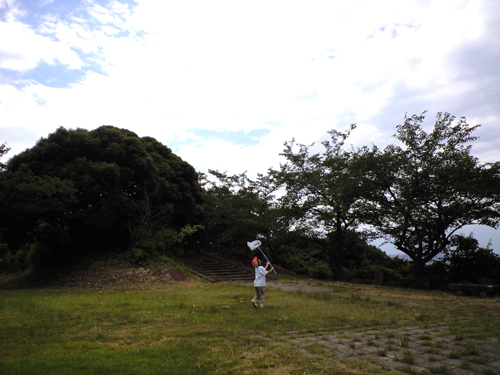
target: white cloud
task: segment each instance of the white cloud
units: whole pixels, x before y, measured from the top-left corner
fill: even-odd
[[[0,35],[8,35],[9,37],[3,39],[0,48],[0,68],[18,71],[26,71],[35,68],[41,61],[51,65],[57,62],[66,65],[71,69],[78,69],[82,68],[84,64],[77,54],[65,45],[38,34],[30,27],[20,22],[14,21],[12,22],[0,22]]]
[[[106,4],[89,2],[86,9],[58,18],[48,15],[36,30],[18,21],[2,24],[22,42],[10,45],[11,53],[0,66],[22,71],[30,69],[41,61],[53,64],[58,61],[71,67],[96,64],[106,75],[90,72],[66,90],[33,85],[18,93],[18,108],[37,106],[37,116],[31,124],[52,124],[52,130],[40,125],[40,137],[59,126],[94,128],[102,124],[111,124],[155,137],[163,142],[187,140],[193,137],[190,128],[233,131],[267,128],[272,132],[261,139],[261,146],[267,152],[253,153],[255,161],[242,169],[260,168],[264,163],[275,164],[267,149],[281,150],[283,142],[295,137],[299,143],[308,143],[322,139],[332,127],[343,130],[353,121],[359,126],[352,136],[353,143],[393,142],[390,136],[406,111],[418,113],[425,109],[451,111],[457,106],[457,97],[466,98],[474,84],[468,80],[457,81],[461,66],[450,66],[450,53],[465,44],[489,37],[482,2],[431,1],[426,3],[393,1],[311,2],[262,2],[242,3],[230,1],[198,2],[167,2],[139,1],[136,7],[113,1]],[[216,155],[221,145],[197,143],[196,150],[192,145],[182,148],[205,164],[209,159],[201,157],[205,152],[220,160]],[[233,154],[238,154],[239,147],[232,147]],[[17,115],[9,109],[14,123]],[[34,44],[51,48],[36,49]],[[265,142],[276,142],[274,148]]]
[[[65,23],[56,18],[51,18],[42,23],[37,30],[43,35],[53,37],[69,48],[80,50],[84,53],[97,53],[99,48],[99,42],[96,38],[95,33],[83,22],[78,22],[78,20],[74,20],[70,23]]]
[[[7,22],[15,21],[26,14],[26,12],[18,6],[16,0],[0,0],[0,11],[4,11],[4,16]]]

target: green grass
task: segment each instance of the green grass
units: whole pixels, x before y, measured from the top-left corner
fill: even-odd
[[[500,301],[496,299],[459,298],[445,293],[357,285],[331,284],[333,291],[308,293],[269,287],[266,294],[266,309],[254,309],[250,303],[253,293],[253,287],[236,283],[211,284],[194,281],[188,281],[150,290],[106,290],[99,292],[71,289],[0,290],[0,368],[7,374],[205,374],[383,374],[389,372],[364,361],[335,358],[334,349],[312,342],[303,350],[291,341],[296,337],[308,337],[343,333],[349,342],[352,332],[414,326],[451,326],[453,335],[460,338],[500,337],[500,326],[489,323],[492,319],[480,319],[485,313],[498,316]],[[476,357],[476,347],[464,345],[458,356]],[[406,365],[414,363],[411,352],[404,350],[400,361]],[[378,356],[386,355],[392,348],[379,349]],[[400,347],[408,347],[404,339]]]

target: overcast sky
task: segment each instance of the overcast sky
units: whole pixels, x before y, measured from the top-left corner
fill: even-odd
[[[348,142],[358,146],[375,144],[381,148],[396,141],[392,136],[406,113],[410,115],[428,110],[426,129],[431,129],[437,112],[449,112],[458,117],[465,116],[471,125],[481,124],[472,153],[484,162],[500,161],[500,8],[498,0],[437,0],[253,1],[63,0],[0,0],[0,143],[7,142],[11,156],[33,146],[40,137],[45,137],[60,127],[94,129],[104,124],[132,130],[140,136],[151,136],[169,147],[198,171],[213,169],[232,174],[248,171],[250,177],[279,166],[283,143],[294,138],[300,143],[322,142],[331,128],[343,131],[352,123],[358,124]],[[496,251],[500,245],[500,231],[485,229],[480,244],[484,247],[491,237]]]

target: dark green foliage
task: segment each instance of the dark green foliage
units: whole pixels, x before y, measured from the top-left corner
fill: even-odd
[[[23,267],[29,264],[39,264],[43,258],[43,254],[59,254],[68,243],[68,228],[64,222],[67,210],[76,202],[75,195],[75,190],[71,181],[48,176],[36,176],[25,165],[15,172],[9,170],[1,172],[0,177],[0,236],[3,249],[0,253],[0,267],[5,268],[10,264],[16,267]],[[69,247],[64,250],[73,252],[74,248]]]
[[[201,202],[202,197],[195,170],[152,137],[139,138],[134,132],[109,126],[103,126],[92,131],[82,129],[70,130],[61,127],[47,137],[39,140],[35,146],[9,160],[6,171],[0,173],[0,240],[8,245],[11,258],[20,257],[31,263],[43,262],[43,258],[50,262],[78,251],[89,252],[105,249],[122,248],[138,245],[161,229],[170,228],[176,233],[189,224],[196,224],[197,205]]]
[[[287,242],[275,245],[275,255],[276,263],[290,271],[300,275],[319,278],[331,278],[333,274],[328,264],[326,240],[322,239],[311,238],[304,236],[299,232],[291,232]],[[317,265],[319,268],[315,269]]]
[[[205,230],[205,237],[202,241],[223,248],[225,256],[231,255],[244,259],[251,259],[252,255],[247,246],[247,242],[258,238],[265,242],[265,246],[268,250],[267,255],[271,261],[274,253],[273,247],[278,236],[286,236],[286,226],[281,225],[284,218],[279,208],[273,203],[275,188],[270,178],[259,174],[255,181],[247,177],[245,173],[239,175],[229,176],[225,173],[209,170],[212,180],[203,175],[203,184],[205,188],[205,196],[202,208]]]
[[[457,235],[451,239],[449,248],[444,252],[443,257],[439,261],[435,262],[434,268],[440,268],[447,277],[446,281],[458,283],[463,282],[475,283],[484,278],[493,279],[500,278],[500,256],[496,254],[489,248],[483,248],[479,247],[478,242],[472,235],[467,236]]]
[[[423,131],[424,114],[406,117],[394,136],[402,145],[390,145],[381,151],[376,147],[347,148],[346,142],[355,125],[342,132],[331,130],[319,153],[314,153],[315,147],[286,141],[282,155],[286,162],[277,170],[271,170],[252,181],[245,173],[231,176],[211,169],[208,176],[196,173],[194,169],[153,138],[141,138],[127,130],[105,125],[92,131],[59,129],[0,167],[0,267],[35,265],[101,249],[126,249],[125,258],[141,264],[161,255],[180,256],[184,250],[209,245],[245,263],[255,256],[247,247],[247,241],[260,240],[269,259],[278,266],[302,275],[323,279],[334,279],[374,282],[374,276],[383,274],[384,284],[405,285],[412,275],[430,274],[441,283],[452,281],[467,281],[499,274],[498,257],[489,248],[481,249],[472,237],[455,236],[464,225],[477,224],[497,228],[500,222],[500,162],[483,164],[470,153],[476,126],[469,126],[464,118],[457,120],[448,113],[439,113],[431,133]],[[391,257],[367,243],[376,238],[382,238],[410,257],[411,261]],[[0,157],[10,150],[3,143],[0,147]],[[443,260],[434,261],[438,254],[444,254]]]
[[[398,125],[395,137],[402,142],[404,147],[390,145],[382,153],[377,153],[372,172],[363,183],[371,187],[363,202],[365,206],[360,212],[364,214],[360,219],[373,226],[378,235],[393,243],[397,249],[406,254],[414,261],[416,274],[422,273],[425,265],[440,253],[446,250],[454,233],[465,225],[478,224],[498,227],[500,220],[500,163],[483,164],[470,154],[471,142],[477,139],[470,134],[479,126],[469,126],[464,117],[455,122],[455,118],[447,113],[438,113],[433,131],[428,134],[421,127],[425,117],[425,113],[420,116],[406,117],[403,125]]]
[[[275,257],[276,263],[297,274],[319,279],[337,279],[368,283],[373,283],[376,273],[384,273],[384,284],[404,285],[410,269],[408,262],[396,257],[392,258],[374,246],[368,245],[362,235],[354,231],[347,231],[345,245],[350,250],[343,253],[342,268],[341,273],[336,273],[336,269],[329,268],[332,262],[329,258],[332,254],[336,257],[333,262],[337,260],[338,250],[329,248],[336,243],[327,239],[310,238],[302,236],[298,233],[291,233],[291,238],[286,244],[275,247]]]
[[[295,139],[286,143],[282,154],[286,160],[279,170],[271,172],[278,185],[284,187],[286,191],[285,195],[280,199],[280,203],[287,211],[290,216],[289,227],[302,232],[308,237],[328,237],[327,254],[323,254],[323,259],[327,261],[331,270],[337,279],[344,277],[343,273],[346,254],[351,251],[348,245],[348,232],[356,229],[361,224],[357,210],[357,203],[363,195],[365,188],[360,183],[363,177],[369,170],[366,165],[366,161],[374,151],[364,148],[356,150],[344,148],[345,142],[356,125],[351,125],[349,129],[343,133],[333,130],[329,132],[331,140],[322,142],[324,150],[322,154],[312,154],[311,149],[313,145],[309,146],[295,143]],[[297,145],[299,150],[294,150]]]
[[[216,171],[210,171],[210,174],[217,179],[212,181],[207,178],[203,181],[206,196],[204,200],[203,211],[207,233],[207,237],[206,241],[224,247],[231,248],[236,246],[243,248],[246,246],[246,241],[252,240],[259,231],[257,227],[259,223],[257,218],[259,209],[262,203],[257,194],[249,186],[251,182],[245,174],[232,176],[228,176],[224,173]]]
[[[312,146],[297,145],[294,140],[285,144],[283,155],[287,162],[277,171],[271,171],[271,176],[287,191],[279,202],[289,216],[289,229],[302,232],[304,239],[327,237],[326,248],[324,242],[318,257],[305,245],[310,257],[293,250],[290,255],[302,259],[293,263],[300,272],[307,272],[308,260],[313,259],[327,261],[335,278],[355,277],[366,280],[371,273],[382,272],[396,282],[404,282],[410,269],[407,262],[385,258],[365,244],[368,237],[358,241],[350,235],[362,225],[371,230],[371,236],[386,239],[413,260],[411,271],[415,274],[422,274],[426,263],[448,248],[454,233],[465,225],[479,224],[497,227],[500,221],[500,163],[482,164],[470,154],[471,142],[477,139],[471,135],[477,126],[469,127],[464,117],[457,121],[448,113],[438,113],[433,131],[428,134],[420,127],[426,115],[406,117],[403,125],[398,125],[395,137],[403,143],[403,147],[391,145],[381,152],[376,146],[346,149],[344,145],[354,125],[345,132],[330,131],[331,140],[323,142],[324,151],[317,154],[311,153]]]
[[[0,145],[0,159],[2,158],[4,154],[8,153],[9,150],[10,152],[10,147],[9,149],[6,145],[6,143],[4,143]],[[0,162],[0,171],[4,169],[5,169],[6,165]]]
[[[369,245],[361,234],[352,231],[348,233],[348,245],[349,251],[345,254],[343,274],[348,280],[366,283],[374,283],[376,274],[383,274],[383,284],[398,285],[403,285],[408,275],[409,265],[407,261],[397,257],[391,257],[373,245]]]

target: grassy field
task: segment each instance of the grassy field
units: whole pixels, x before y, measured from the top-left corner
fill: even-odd
[[[317,356],[317,349],[312,344],[309,351],[296,347],[293,338],[413,326],[430,327],[446,327],[449,333],[461,338],[500,338],[500,300],[496,298],[457,297],[447,293],[358,285],[331,283],[332,291],[322,292],[286,291],[276,287],[268,287],[266,309],[254,309],[250,303],[253,293],[253,286],[234,283],[211,284],[192,280],[149,290],[114,290],[92,291],[69,289],[0,290],[0,374],[272,374],[354,374],[391,373],[364,361],[355,361],[336,357],[334,353],[322,356]]]

